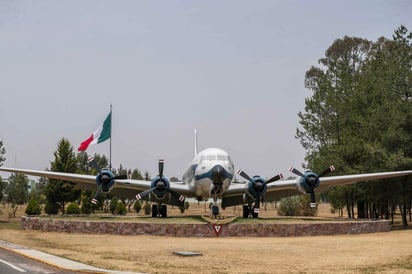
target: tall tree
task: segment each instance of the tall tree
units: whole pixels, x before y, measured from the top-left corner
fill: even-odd
[[[4,182],[0,176],[0,202],[2,201],[4,196],[4,192],[6,188],[7,184],[5,181]]]
[[[0,166],[2,166],[4,161],[6,160],[5,156],[4,156],[6,152],[6,151],[3,145],[3,142],[0,138]]]
[[[6,201],[12,205],[13,211],[13,217],[16,217],[16,212],[18,208],[18,206],[22,205],[28,201],[28,184],[29,182],[28,177],[22,174],[13,174],[9,177],[8,184],[8,185],[6,189],[7,196],[7,200]]]
[[[75,183],[67,181],[60,180],[50,179],[46,187],[46,200],[47,198],[46,211],[48,213],[56,213],[56,210],[49,210],[55,208],[52,206],[56,206],[64,215],[65,209],[65,204],[79,199],[81,193],[80,189],[76,188]],[[77,165],[75,153],[72,146],[68,140],[62,137],[58,144],[57,149],[54,153],[54,161],[51,162],[51,171],[62,172],[75,173],[77,169]]]
[[[412,164],[412,110],[411,106],[412,84],[412,67],[411,34],[402,26],[396,30],[392,40],[382,37],[373,43],[364,39],[346,37],[336,40],[326,52],[325,57],[318,60],[322,67],[313,67],[306,73],[305,86],[314,93],[306,101],[305,111],[298,114],[302,128],[297,130],[296,136],[307,151],[306,158],[308,165],[314,169],[321,169],[333,161],[341,172],[371,172],[379,170],[388,170],[409,169]],[[393,193],[382,186],[386,184],[374,184],[372,189],[369,184],[361,184],[351,188],[342,188],[342,196],[335,193],[334,197],[346,199],[349,217],[353,212],[353,205],[357,202],[359,215],[366,216],[388,215],[388,207],[393,209],[394,197],[389,195],[398,195],[396,201],[405,213],[411,205],[410,179],[392,179],[398,182],[399,186],[393,188],[401,190],[400,194]]]
[[[3,147],[3,143],[1,139],[0,141],[0,166],[2,166],[4,161],[6,160],[5,156],[4,156],[6,152],[5,148]],[[6,187],[6,182],[2,181],[2,179],[0,176],[0,201],[2,201],[4,195],[4,191]]]

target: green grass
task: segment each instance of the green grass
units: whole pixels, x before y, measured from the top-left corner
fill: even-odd
[[[259,218],[255,219],[249,218],[248,219],[242,218],[238,218],[233,222],[236,223],[246,224],[261,223],[280,223],[309,222],[344,222],[348,220],[342,219],[330,219],[311,217],[272,217],[270,218]]]
[[[41,218],[55,220],[60,220],[83,221],[105,221],[110,222],[114,221],[119,222],[131,222],[144,223],[148,222],[155,223],[195,223],[193,224],[202,223],[206,222],[199,216],[176,216],[165,218],[154,218],[147,216],[141,217],[143,216],[105,216],[97,215],[77,216],[73,216],[57,215],[55,216],[41,216],[37,218]]]

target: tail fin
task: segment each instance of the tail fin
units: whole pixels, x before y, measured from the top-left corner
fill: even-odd
[[[197,156],[198,152],[198,148],[197,135],[197,131],[195,128],[194,132],[195,138],[195,142],[194,146],[195,145],[194,149],[194,153],[195,155],[193,156]]]

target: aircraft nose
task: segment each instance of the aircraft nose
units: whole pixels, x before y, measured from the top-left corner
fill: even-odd
[[[220,165],[217,165],[213,167],[211,172],[211,176],[214,184],[222,184],[224,179],[225,179],[225,171],[224,167]]]

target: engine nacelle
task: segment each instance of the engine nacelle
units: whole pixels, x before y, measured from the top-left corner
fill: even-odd
[[[320,183],[318,175],[312,171],[309,170],[304,172],[304,176],[299,177],[296,182],[297,189],[301,192],[304,193],[310,193],[318,187]]]
[[[101,191],[105,193],[106,193],[110,192],[113,187],[115,186],[115,182],[114,178],[115,178],[114,174],[109,170],[108,169],[104,169],[100,171],[100,172],[96,177],[96,183],[98,186],[102,185]]]
[[[248,195],[252,196],[254,199],[257,195],[261,195],[262,196],[267,190],[267,186],[266,181],[263,177],[259,176],[253,176],[252,181],[250,181],[247,183],[247,187],[246,191]]]
[[[160,177],[161,176],[157,176],[151,180],[151,188],[155,188],[153,191],[153,195],[154,193],[157,198],[162,198],[168,191],[166,190],[170,189],[170,183],[168,179],[164,176]]]

